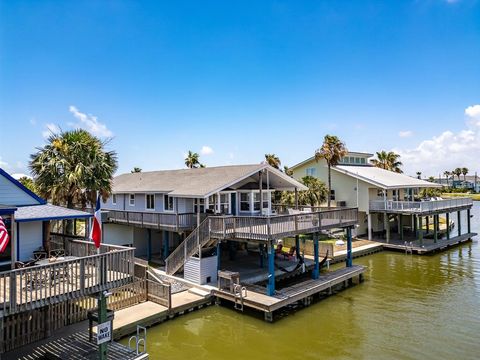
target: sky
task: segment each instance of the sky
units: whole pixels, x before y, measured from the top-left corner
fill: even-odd
[[[44,144],[49,133],[81,127],[108,141],[107,148],[118,152],[120,174],[139,166],[144,171],[184,167],[184,155],[189,150],[198,152],[203,163],[209,166],[262,162],[265,153],[276,153],[284,165],[291,166],[311,156],[327,133],[339,136],[351,151],[393,150],[401,154],[405,173],[413,175],[420,170],[426,177],[462,166],[480,172],[480,0],[321,1],[22,1],[2,0],[0,4],[0,167],[11,173],[28,173],[29,156]]]

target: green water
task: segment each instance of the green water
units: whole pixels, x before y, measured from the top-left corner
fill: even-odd
[[[434,256],[414,256],[397,253],[385,252],[354,260],[355,263],[366,265],[368,269],[365,282],[276,321],[272,324],[264,322],[262,318],[238,313],[230,309],[215,306],[174,319],[148,330],[147,347],[152,359],[363,359],[480,359],[480,344],[477,337],[480,327],[480,245],[476,241]],[[480,231],[480,203],[476,202],[474,212],[473,230]]]

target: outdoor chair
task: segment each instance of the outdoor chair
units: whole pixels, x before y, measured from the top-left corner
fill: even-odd
[[[65,251],[62,249],[54,249],[56,250],[51,250],[49,253],[49,257],[53,257],[57,258],[63,256],[65,256]]]

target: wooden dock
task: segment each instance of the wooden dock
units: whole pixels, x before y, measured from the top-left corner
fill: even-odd
[[[396,251],[405,251],[420,255],[433,253],[439,251],[471,241],[472,237],[476,236],[476,233],[467,233],[460,236],[457,236],[447,240],[445,239],[440,239],[435,242],[429,239],[424,239],[424,244],[420,245],[418,241],[412,242],[412,246],[407,240],[407,246],[404,242],[398,241],[393,241],[389,243],[383,242],[382,243],[384,249]]]
[[[274,296],[269,296],[259,291],[251,290],[247,290],[247,294],[242,298],[243,306],[244,307],[264,312],[266,321],[273,321],[273,312],[298,302],[302,302],[306,305],[310,304],[313,296],[326,291],[330,294],[332,289],[338,285],[346,286],[352,283],[354,278],[358,277],[360,283],[363,279],[363,274],[367,268],[359,265],[328,272],[320,275],[320,278],[316,280],[311,279],[303,281],[277,291]],[[239,302],[239,298],[230,292],[219,290],[214,290],[214,294],[219,298],[235,303]]]
[[[79,360],[85,360],[96,359],[98,354],[98,345],[89,341],[88,333],[84,332],[79,332],[65,337],[61,337],[48,342],[33,349],[30,354],[19,358],[25,360],[57,359],[60,360],[66,359]],[[107,359],[112,360],[145,360],[149,359],[148,353],[138,354],[133,350],[123,345],[113,342],[109,342]]]

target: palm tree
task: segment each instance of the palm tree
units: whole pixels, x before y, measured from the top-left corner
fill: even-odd
[[[274,154],[265,154],[265,159],[268,164],[273,167],[280,170],[281,162],[279,158],[279,157]]]
[[[421,179],[422,172],[418,171],[416,173],[418,179]]]
[[[327,135],[324,137],[324,141],[321,147],[315,151],[314,157],[317,162],[323,158],[327,162],[328,170],[328,209],[331,205],[331,167],[337,165],[342,158],[348,153],[348,151],[344,143],[336,136],[331,135]]]
[[[308,190],[302,191],[298,193],[299,204],[303,205],[318,206],[325,202],[326,199],[329,198],[329,193],[323,182],[317,178],[310,176],[306,176],[301,179],[301,181],[304,185],[308,187]]]
[[[446,178],[447,182],[447,187],[449,187],[449,176],[451,175],[450,171],[444,171],[444,174]]]
[[[65,205],[69,208],[79,207],[84,208],[89,204],[93,208],[96,201],[97,191],[105,201],[112,192],[112,181],[113,175],[117,169],[117,155],[115,151],[106,151],[105,147],[109,141],[103,141],[82,129],[75,130],[62,132],[50,135],[45,146],[37,149],[38,151],[30,156],[31,160],[29,166],[32,173],[38,194],[55,204]],[[73,234],[73,221],[67,221],[66,234]]]
[[[292,177],[293,175],[293,169],[292,171],[289,167],[285,166],[284,167],[284,173],[287,175]]]
[[[132,171],[130,172],[133,173],[138,173],[142,172],[142,169],[138,167],[134,167]]]
[[[35,185],[35,184],[32,178],[25,176],[23,176],[18,179],[18,180],[21,184],[25,186],[26,188],[35,193],[36,192]]]
[[[199,162],[199,154],[195,152],[189,151],[185,159],[185,165],[189,168],[191,169],[196,168],[204,168],[205,166]]]
[[[453,171],[454,175],[456,175],[457,176],[459,181],[460,181],[460,175],[462,175],[462,170],[461,168],[457,168]]]
[[[373,165],[380,168],[398,173],[403,173],[400,167],[403,165],[401,161],[399,161],[400,155],[393,152],[379,151],[381,152],[376,152],[377,159],[372,159],[371,161]]]
[[[466,175],[468,174],[469,170],[469,169],[465,167],[464,166],[461,170],[464,177],[464,182],[466,182]]]

